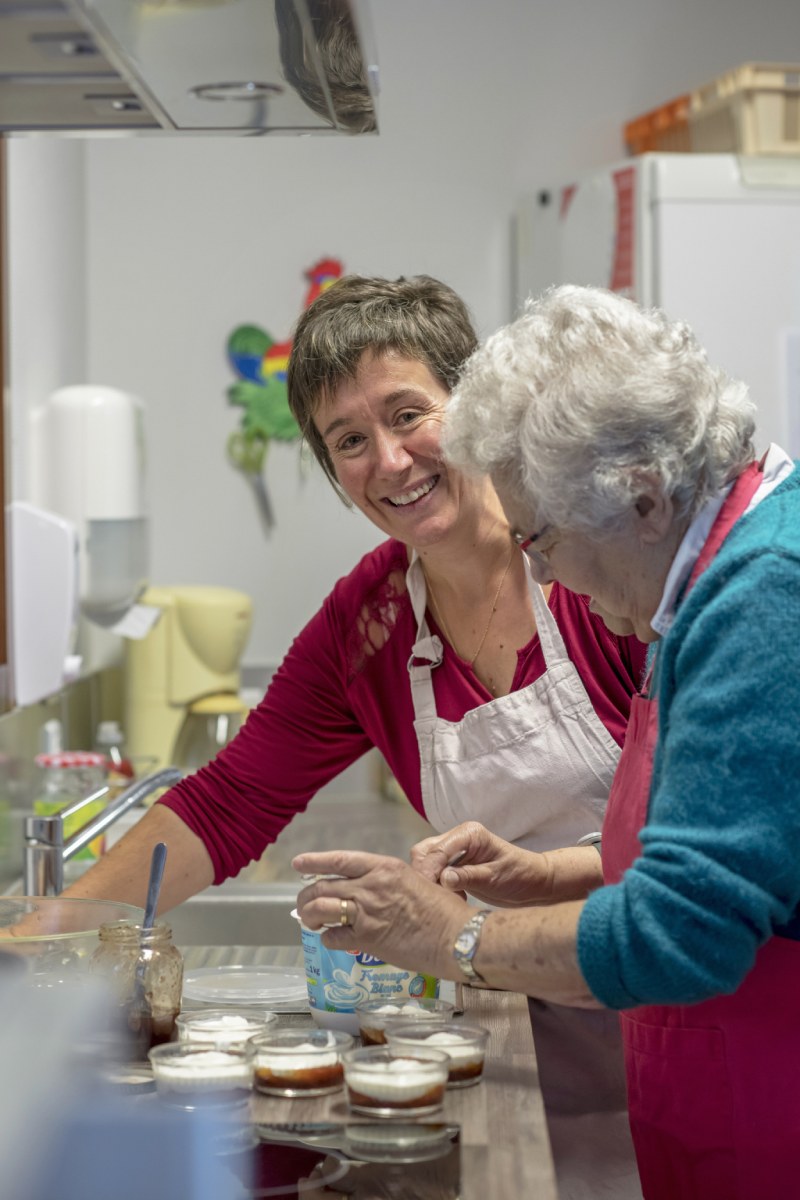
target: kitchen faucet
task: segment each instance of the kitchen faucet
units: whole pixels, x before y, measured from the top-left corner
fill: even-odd
[[[53,815],[26,817],[24,826],[25,840],[23,875],[23,894],[31,896],[60,895],[64,885],[64,864],[117,821],[124,814],[141,803],[157,789],[172,786],[183,778],[183,772],[174,767],[166,767],[132,784],[95,816],[64,841],[64,823],[66,819],[108,793],[109,787],[105,786]]]

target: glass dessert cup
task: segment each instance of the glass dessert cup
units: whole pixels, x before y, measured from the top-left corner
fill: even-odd
[[[443,1051],[421,1045],[408,1052],[382,1045],[354,1048],[343,1055],[345,1082],[349,1107],[355,1113],[371,1117],[418,1117],[430,1115],[441,1110],[448,1078],[449,1058]]]
[[[449,1058],[448,1088],[468,1087],[477,1084],[482,1077],[489,1032],[484,1028],[455,1021],[441,1023],[421,1021],[417,1023],[392,1023],[387,1030],[388,1045],[396,1053],[415,1053],[419,1047],[432,1047],[445,1053]]]
[[[353,1046],[354,1038],[349,1034],[337,1030],[315,1029],[279,1028],[253,1037],[248,1044],[254,1050],[255,1058],[254,1086],[257,1093],[290,1097],[309,1097],[325,1095],[339,1090],[343,1083],[342,1055]]]
[[[454,1015],[455,1005],[444,1000],[429,998],[401,1000],[375,1000],[359,1005],[356,1011],[363,1046],[381,1045],[387,1042],[386,1030],[389,1025],[399,1022],[406,1024],[416,1020],[438,1023],[445,1023],[451,1021]]]
[[[148,1054],[159,1097],[163,1102],[188,1110],[212,1108],[231,1108],[246,1105],[252,1093],[255,1052],[250,1044],[226,1048],[185,1042],[174,1042],[153,1047]]]
[[[194,1010],[181,1013],[175,1021],[179,1042],[190,1044],[200,1044],[225,1048],[245,1044],[250,1038],[268,1031],[278,1026],[280,1020],[276,1014],[265,1010],[232,1007],[228,1008]]]

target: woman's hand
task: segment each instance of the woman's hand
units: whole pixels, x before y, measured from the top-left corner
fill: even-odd
[[[299,893],[297,908],[303,924],[312,929],[326,928],[322,940],[328,948],[355,952],[363,950],[398,967],[442,978],[462,979],[453,954],[454,942],[475,909],[398,859],[347,851],[302,854],[293,860],[293,868],[301,873],[332,877],[318,878]],[[596,1007],[597,1003],[587,988],[577,963],[576,934],[582,903],[493,912],[485,922],[475,966],[490,987],[519,991],[563,1004]],[[348,925],[339,924],[343,913]]]
[[[464,901],[428,880],[399,859],[358,852],[332,851],[302,854],[293,860],[292,867],[303,874],[339,877],[318,879],[300,892],[297,903],[298,913],[304,925],[314,930],[324,928],[323,943],[333,950],[364,950],[393,965],[444,978],[459,978],[459,972],[452,955],[453,943],[471,913]],[[342,915],[346,916],[347,925],[340,924]]]
[[[595,847],[567,847],[542,853],[531,852],[512,845],[489,831],[477,822],[469,821],[444,834],[423,840],[411,849],[411,864],[420,874],[453,892],[467,892],[476,899],[501,907],[535,906],[583,898],[603,883],[601,858]]]
[[[469,821],[442,835],[426,838],[411,849],[411,865],[420,874],[450,891],[467,892],[477,899],[496,905],[511,907],[547,902],[552,888],[552,880],[546,856],[517,848],[491,832],[477,822]]]

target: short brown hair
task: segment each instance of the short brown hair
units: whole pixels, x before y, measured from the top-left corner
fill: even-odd
[[[425,274],[391,281],[382,277],[344,276],[322,293],[301,316],[294,333],[287,377],[289,404],[303,435],[336,491],[343,496],[326,446],[313,421],[320,402],[331,397],[344,381],[355,379],[364,353],[380,355],[392,351],[424,363],[435,377],[449,391],[454,388],[464,364],[478,344],[467,306],[449,286]]]

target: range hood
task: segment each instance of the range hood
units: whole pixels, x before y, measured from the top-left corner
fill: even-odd
[[[379,79],[365,0],[0,0],[0,132],[111,131],[234,134],[255,136],[271,134],[360,134],[377,132],[376,99]]]

